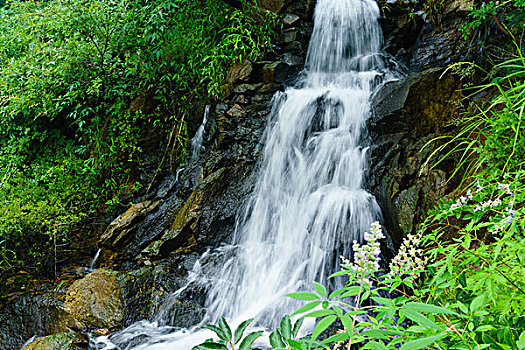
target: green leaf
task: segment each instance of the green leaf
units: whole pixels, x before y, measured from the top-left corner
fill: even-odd
[[[328,299],[331,299],[335,297],[340,295],[341,294],[346,291],[347,288],[345,287],[346,288],[341,288],[336,290],[329,295]]]
[[[420,312],[424,312],[433,314],[437,313],[446,314],[457,314],[456,312],[449,310],[445,308],[434,305],[417,302],[410,302],[412,303],[408,303],[402,308]]]
[[[334,315],[335,312],[332,310],[317,310],[312,312],[311,312],[303,316],[302,317],[302,318],[313,317],[322,317],[330,315]]]
[[[349,314],[346,314],[341,317],[341,321],[347,332],[349,333],[353,331],[353,321]]]
[[[321,304],[321,301],[317,300],[318,301],[313,301],[308,303],[304,305],[293,313],[292,315],[295,315],[309,311],[314,308]]]
[[[193,350],[228,350],[228,349],[225,345],[213,342],[207,342],[209,343],[204,343],[196,346],[191,349]]]
[[[285,295],[285,296],[298,300],[303,300],[308,301],[313,300],[317,300],[320,298],[315,293],[311,292],[297,292],[293,293],[290,293]]]
[[[467,282],[465,273],[462,273],[459,277],[459,281],[462,286],[462,287],[466,288],[467,286]]]
[[[213,325],[204,325],[202,328],[211,330],[212,331],[216,333],[219,338],[227,341],[229,340],[223,330],[217,326]]]
[[[285,339],[290,339],[291,337],[292,329],[292,325],[290,319],[291,318],[287,315],[285,315],[281,320],[280,325],[280,329],[282,334]]]
[[[327,296],[327,291],[325,287],[319,283],[317,282],[313,282],[315,292],[321,296],[322,297],[326,298]]]
[[[418,312],[413,310],[407,309],[403,309],[399,311],[405,316],[420,325],[427,328],[436,330],[437,331],[442,331],[442,328],[440,327],[425,316]]]
[[[481,294],[472,301],[470,305],[470,312],[472,313],[482,307],[485,303],[485,294]]]
[[[525,331],[523,331],[519,337],[518,342],[517,340],[516,344],[519,350],[525,349]]]
[[[364,349],[383,350],[388,350],[388,348],[382,343],[375,341],[370,341],[363,347],[361,348]]]
[[[224,333],[227,338],[226,340],[228,341],[232,339],[232,332],[229,326],[224,317],[221,317],[219,320],[218,325]]]
[[[289,340],[288,342],[291,347],[295,350],[302,350],[306,349],[306,344],[303,342],[296,340]]]
[[[274,348],[282,347],[282,348],[286,347],[286,344],[283,342],[282,337],[279,331],[275,330],[277,331],[272,332],[269,337],[270,345]]]
[[[310,347],[319,335],[331,325],[333,324],[333,323],[337,318],[337,316],[327,316],[320,320],[316,325],[312,333],[310,341]]]
[[[302,325],[304,320],[304,318],[300,318],[294,323],[293,330],[293,337],[296,338]]]
[[[357,295],[361,289],[361,287],[359,286],[352,286],[347,288],[348,291],[345,293],[339,296],[336,300],[340,300],[340,299]]]
[[[416,350],[423,349],[434,343],[436,341],[440,339],[446,335],[444,334],[440,335],[439,335],[418,339],[414,340],[403,344],[400,348],[400,350]]]
[[[343,333],[338,333],[327,338],[322,341],[321,344],[326,344],[335,343],[347,340],[349,337],[349,336],[348,332],[341,332]]]
[[[252,318],[247,320],[246,320],[240,324],[237,328],[234,333],[234,344],[237,344],[242,338],[243,334],[245,330],[248,326],[254,319]]]
[[[257,331],[249,334],[243,339],[239,347],[239,350],[249,350],[254,341],[258,338],[263,334],[263,331]]]

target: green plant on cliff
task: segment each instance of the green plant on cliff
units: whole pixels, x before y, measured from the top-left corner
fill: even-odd
[[[95,211],[117,205],[140,187],[138,159],[149,139],[162,139],[171,132],[169,148],[175,162],[183,160],[186,135],[185,121],[201,99],[220,96],[224,85],[224,73],[232,62],[243,57],[255,59],[267,48],[277,22],[277,16],[258,11],[253,3],[245,2],[243,11],[231,8],[221,1],[144,0],[55,0],[43,2],[9,0],[0,9],[0,213],[0,239],[3,251],[1,269],[12,265],[16,261],[29,267],[41,266],[50,261],[53,242],[64,243],[74,226]]]
[[[490,21],[494,21],[503,33],[515,41],[520,41],[523,34],[522,29],[525,22],[525,0],[512,0],[502,1],[490,0],[477,2],[472,6],[468,15],[468,20],[461,28],[464,38],[466,39],[473,34],[476,30],[480,28]]]

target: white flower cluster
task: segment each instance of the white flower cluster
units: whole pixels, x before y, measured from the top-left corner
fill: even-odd
[[[349,265],[354,270],[360,274],[363,283],[371,285],[370,280],[366,277],[372,272],[377,272],[380,268],[379,264],[380,258],[379,256],[381,252],[379,240],[385,237],[378,221],[371,224],[371,233],[365,232],[363,237],[367,244],[361,245],[355,240],[353,241],[354,263],[352,263],[347,259],[341,256],[343,264]]]
[[[485,212],[488,208],[493,208],[501,205],[502,203],[501,199],[497,198],[493,200],[484,201],[486,202],[481,202],[474,207],[474,210],[477,211],[481,211]]]
[[[390,272],[385,276],[388,278],[392,278],[397,275],[402,276],[408,276],[415,280],[419,275],[419,271],[423,270],[428,259],[423,257],[423,251],[418,247],[422,237],[422,233],[420,234],[410,234],[404,239],[399,251],[390,264]]]

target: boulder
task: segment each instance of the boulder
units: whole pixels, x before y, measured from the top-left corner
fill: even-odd
[[[65,303],[73,316],[85,326],[91,328],[105,328],[112,329],[118,326],[124,317],[125,309],[125,303],[123,298],[121,285],[117,277],[118,273],[113,271],[101,269],[97,269],[83,278],[74,282],[69,288],[66,297]]]
[[[86,335],[74,332],[67,333],[61,333],[47,336],[43,337],[39,337],[35,339],[24,347],[23,350],[79,350],[88,349],[89,341],[88,337]]]
[[[245,82],[249,80],[252,73],[253,69],[252,63],[247,59],[243,59],[243,60],[234,64],[229,70],[227,78],[227,82],[231,84],[239,81],[243,81]]]

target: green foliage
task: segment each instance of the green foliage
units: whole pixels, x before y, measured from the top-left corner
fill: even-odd
[[[216,333],[220,340],[215,341],[212,339],[208,339],[203,343],[194,347],[193,350],[210,350],[215,349],[228,350],[249,350],[254,342],[263,334],[263,331],[258,331],[252,332],[244,336],[244,332],[249,325],[254,319],[250,319],[243,322],[238,326],[233,334],[229,325],[226,321],[224,317],[221,317],[217,325],[206,325],[202,328],[208,329]]]
[[[521,34],[522,27],[525,22],[525,13],[524,9],[525,5],[525,0],[513,0],[501,1],[492,0],[488,1],[478,2],[473,5],[468,15],[468,21],[461,29],[464,38],[466,39],[471,35],[479,28],[486,24],[490,20],[495,20],[502,31],[514,40]],[[499,17],[500,17],[504,20],[500,21]]]
[[[183,162],[187,138],[185,120],[200,100],[209,97],[219,98],[224,88],[225,73],[232,62],[241,58],[257,59],[268,45],[277,21],[276,15],[260,14],[253,4],[245,3],[243,12],[228,7],[220,0],[152,0],[56,0],[43,2],[9,0],[0,10],[0,162],[3,171],[0,189],[0,241],[4,242],[0,267],[12,264],[14,255],[28,265],[38,265],[47,253],[52,239],[67,239],[67,233],[87,215],[97,209],[120,204],[122,199],[140,187],[136,162],[142,152],[143,140],[154,137],[160,139],[170,133],[170,145],[176,161]]]

